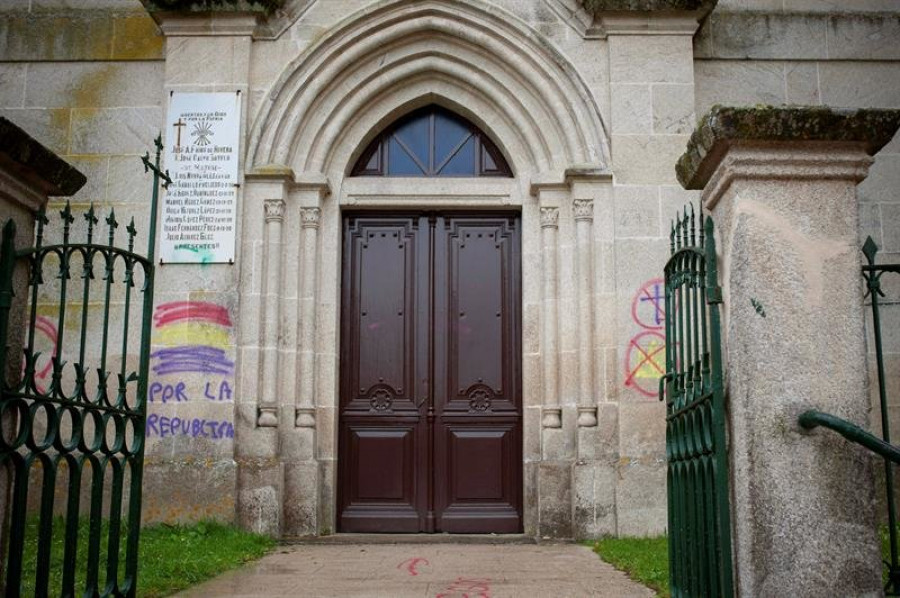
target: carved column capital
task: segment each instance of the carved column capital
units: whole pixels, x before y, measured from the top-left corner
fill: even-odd
[[[284,220],[285,202],[281,199],[268,199],[264,201],[265,221],[267,222],[271,222],[275,221],[280,222]]]
[[[559,212],[558,208],[544,207],[546,208],[541,208],[541,228],[558,228],[558,220]]]
[[[593,221],[593,205],[594,203],[592,199],[576,199],[573,203],[574,217],[576,221],[580,220]]]
[[[301,224],[303,228],[319,228],[321,210],[319,208],[301,208]]]

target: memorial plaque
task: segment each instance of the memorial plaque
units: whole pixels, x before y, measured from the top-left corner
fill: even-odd
[[[233,263],[234,258],[237,206],[239,137],[240,133],[240,93],[183,93],[173,92],[170,96],[167,120],[166,167],[172,180],[162,203],[160,249],[159,254],[161,263]]]

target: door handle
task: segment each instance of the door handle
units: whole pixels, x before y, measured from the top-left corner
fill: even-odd
[[[417,403],[417,409],[421,408],[427,401],[428,399],[428,397],[422,397]]]

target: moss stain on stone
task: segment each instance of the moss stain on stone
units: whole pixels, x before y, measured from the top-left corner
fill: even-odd
[[[710,158],[719,155],[727,145],[737,142],[800,142],[815,141],[858,144],[872,156],[889,142],[900,126],[900,110],[880,109],[848,110],[817,106],[779,106],[759,105],[752,107],[731,107],[715,106],[703,117],[689,140],[686,150],[676,165],[676,173],[679,181],[686,189],[702,189],[711,174]]]

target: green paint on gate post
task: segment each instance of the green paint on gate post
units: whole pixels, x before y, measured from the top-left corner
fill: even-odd
[[[84,216],[86,224],[85,243],[73,242],[71,226],[75,221],[69,202],[59,214],[63,243],[43,245],[50,220],[42,210],[36,214],[35,246],[16,251],[14,221],[5,224],[0,247],[0,347],[9,346],[9,319],[13,303],[13,277],[17,261],[29,270],[28,290],[20,309],[28,315],[29,332],[25,340],[23,376],[17,381],[0,380],[0,418],[15,422],[11,438],[0,434],[0,466],[8,464],[12,473],[11,512],[4,595],[15,598],[21,595],[24,552],[30,475],[37,467],[41,470],[36,562],[33,573],[35,597],[47,597],[58,473],[62,464],[67,472],[68,484],[63,490],[65,535],[62,568],[62,595],[136,596],[142,480],[154,280],[153,264],[159,184],[171,181],[159,168],[162,143],[157,137],[155,163],[144,157],[145,170],[154,171],[147,257],[134,253],[136,230],[133,219],[127,229],[127,250],[116,246],[115,234],[119,224],[112,210],[106,219],[107,243],[94,242],[94,231],[99,221],[92,205]],[[56,302],[44,302],[45,306],[57,305],[55,354],[43,357],[35,341],[39,297],[55,293]],[[136,271],[144,275],[138,372],[127,370],[129,327]],[[87,338],[88,310],[96,262],[102,266],[102,331],[98,340]],[[89,520],[86,558],[77,555],[82,477],[86,463],[90,467]],[[118,368],[108,368],[110,325],[121,324],[122,345]],[[80,334],[76,344],[66,345],[67,307],[81,307]],[[124,285],[123,318],[110,319],[113,291],[116,284]],[[39,385],[37,362],[49,358],[53,372],[48,389]],[[68,287],[73,275],[81,279],[82,295],[69,304]],[[124,575],[119,571],[120,540],[126,535]],[[76,588],[76,565],[80,559],[86,562],[84,577]],[[7,372],[6,353],[0,350],[0,372]],[[87,366],[95,349],[100,354],[94,367]],[[126,472],[130,476],[127,505],[124,498]],[[97,383],[95,388],[88,381],[95,371]],[[67,355],[77,359],[68,370]],[[58,291],[47,286],[58,283]],[[116,383],[108,383],[114,373]]]
[[[718,281],[713,221],[701,212],[698,219],[691,205],[673,223],[670,234],[670,257],[665,266],[666,342],[666,372],[660,381],[660,399],[666,402],[666,434],[670,582],[673,597],[733,597],[728,456],[725,431],[726,422],[719,305],[723,302]]]

